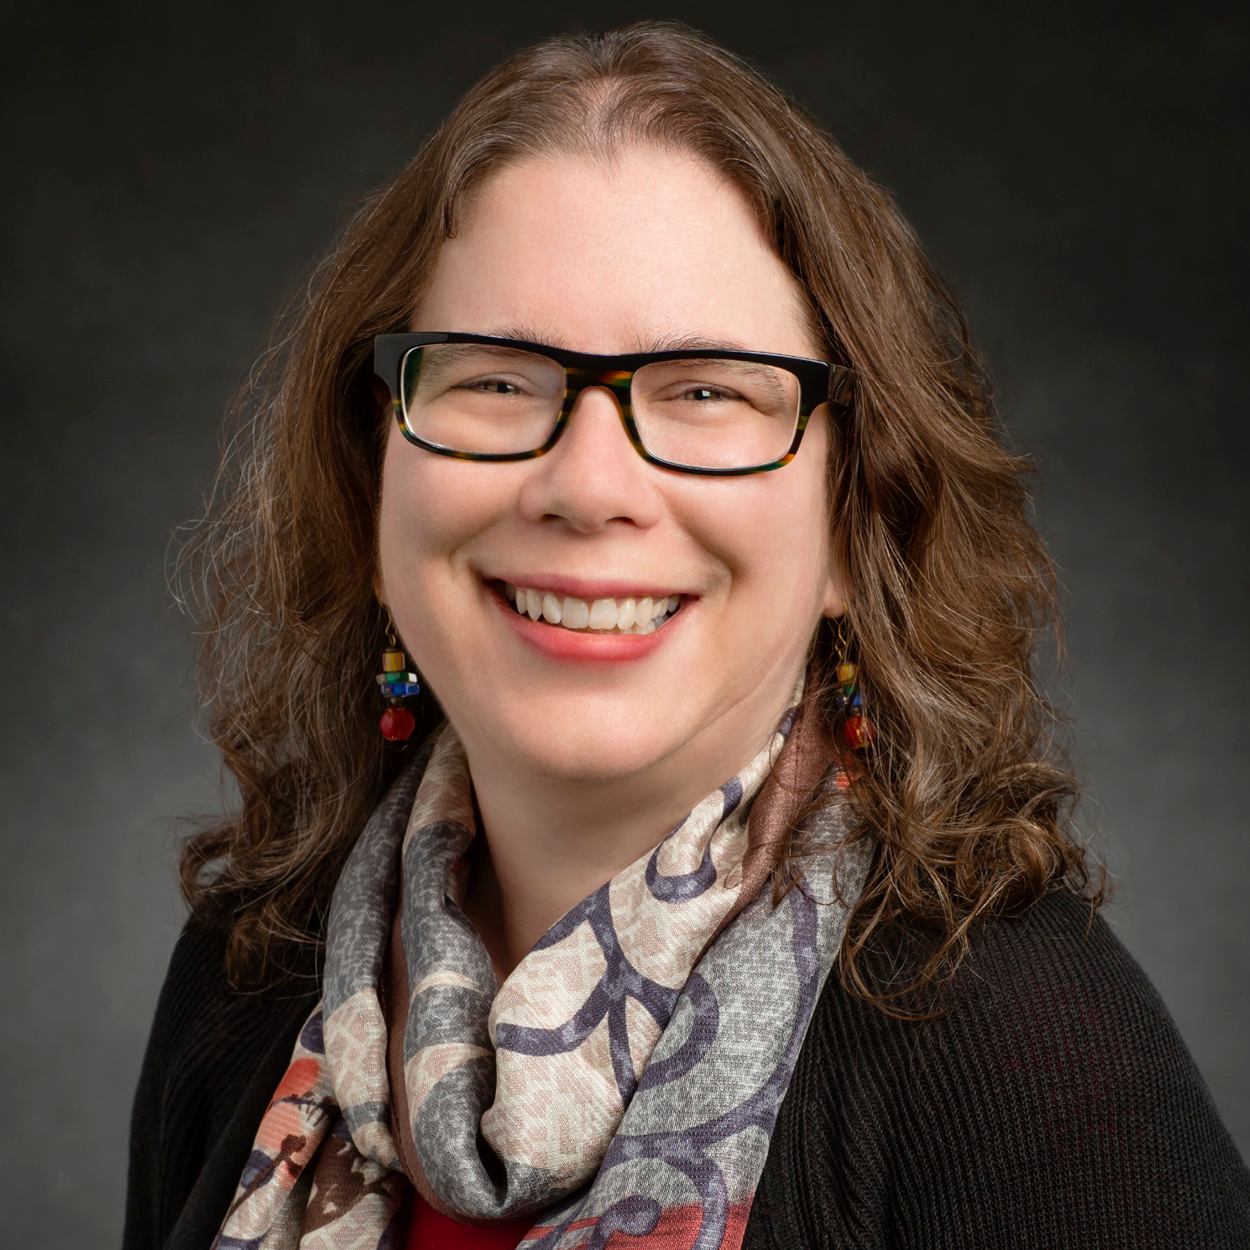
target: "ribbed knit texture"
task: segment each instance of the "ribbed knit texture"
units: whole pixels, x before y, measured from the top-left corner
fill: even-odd
[[[803,1246],[1042,1250],[1250,1248],[1250,1176],[1220,1120],[1205,1086],[1155,990],[1104,922],[1071,895],[1056,893],[1018,919],[989,922],[978,929],[950,1011],[924,1025],[901,1023],[832,986],[824,994],[782,1109],[744,1243],[750,1250]]]
[[[924,1025],[901,1023],[851,996],[832,978],[820,1001],[782,1109],[746,1231],[747,1250],[794,1250],[798,1247],[1062,1250],[1250,1250],[1250,1178],[1199,1075],[1156,992],[1101,919],[1070,895],[1056,893],[1019,918],[981,924],[947,1013]],[[125,1250],[207,1250],[218,1228],[269,1096],[282,1075],[296,1033],[318,996],[297,980],[262,995],[235,995],[224,981],[221,935],[192,922],[177,943],[135,1101]]]
[[[141,1072],[132,1115],[129,1176],[124,1243],[126,1247],[164,1247],[175,1228],[184,1239],[169,1244],[210,1246],[234,1191],[256,1127],[287,1064],[296,1033],[321,994],[312,977],[292,977],[265,993],[237,993],[230,988],[224,970],[225,932],[191,920],[177,942],[159,1001]]]

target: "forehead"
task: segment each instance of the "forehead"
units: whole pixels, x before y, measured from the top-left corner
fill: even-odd
[[[418,303],[413,329],[500,333],[519,324],[532,327],[546,342],[592,352],[632,352],[675,337],[739,342],[761,351],[811,356],[816,350],[802,288],[773,250],[746,195],[716,171],[691,155],[643,146],[596,159],[577,156],[528,158],[497,171],[476,190],[463,213],[459,232],[441,248],[432,278]]]

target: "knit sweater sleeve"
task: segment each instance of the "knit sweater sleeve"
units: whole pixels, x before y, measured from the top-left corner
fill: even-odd
[[[224,967],[225,929],[191,919],[178,938],[158,1002],[132,1110],[128,1182],[123,1250],[157,1250],[166,1244],[209,1157],[257,1075],[258,1065],[275,1040],[290,1047],[281,1035],[291,1031],[292,1010],[307,1013],[308,984],[295,978],[265,992],[238,993],[229,985]]]
[[[1017,919],[988,921],[976,934],[951,1007],[934,1022],[905,1024],[851,997],[834,981],[825,989],[784,1104],[752,1214],[747,1247],[1015,1248],[1082,1250],[1218,1250],[1250,1247],[1250,1176],[1159,996],[1104,922],[1070,894],[1054,894]]]

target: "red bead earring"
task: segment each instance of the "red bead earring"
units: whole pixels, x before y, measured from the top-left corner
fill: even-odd
[[[406,741],[414,731],[416,722],[412,712],[402,703],[404,699],[418,695],[421,690],[417,674],[408,670],[407,658],[398,641],[390,613],[387,608],[387,645],[382,656],[383,671],[377,678],[381,694],[388,704],[380,719],[382,737],[391,742]]]
[[[849,644],[843,630],[843,619],[838,617],[837,630],[839,657],[835,670],[838,686],[835,697],[839,711],[846,711],[843,730],[846,743],[853,749],[861,749],[871,744],[876,735],[875,727],[866,715],[862,695],[858,688],[858,666],[847,658]]]

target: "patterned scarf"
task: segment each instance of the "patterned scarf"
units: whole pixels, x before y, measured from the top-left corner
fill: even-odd
[[[775,906],[769,885],[788,831],[788,813],[833,762],[829,745],[791,709],[770,742],[743,771],[703,799],[661,843],[556,921],[499,989],[484,945],[460,908],[467,883],[465,853],[476,831],[472,791],[464,749],[448,724],[437,731],[379,804],[344,868],[331,905],[322,1002],[304,1026],[286,1074],[271,1100],[215,1247],[221,1250],[392,1250],[402,1244],[411,1184],[437,1211],[472,1224],[530,1219],[522,1250],[600,1247],[619,1229],[649,1250],[738,1248],[773,1128],[809,1019],[862,883],[863,856],[840,855],[835,887],[833,851],[842,834],[842,805],[836,794],[803,828],[805,875]]]

